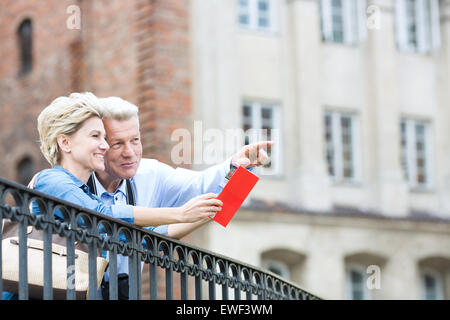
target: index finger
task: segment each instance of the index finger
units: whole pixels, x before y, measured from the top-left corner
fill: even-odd
[[[275,143],[275,141],[259,141],[261,142],[256,142],[255,145],[257,148],[262,148],[274,145]]]

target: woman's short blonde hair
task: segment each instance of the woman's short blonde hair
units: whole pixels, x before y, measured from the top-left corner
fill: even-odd
[[[57,98],[39,114],[37,121],[37,125],[40,139],[40,149],[47,161],[53,166],[57,164],[61,161],[61,154],[58,145],[57,138],[60,134],[71,135],[77,131],[84,121],[94,116],[103,117],[103,110],[98,98],[90,92],[84,93],[73,93],[68,97],[62,96]]]

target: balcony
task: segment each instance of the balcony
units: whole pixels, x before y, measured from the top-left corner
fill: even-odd
[[[27,249],[28,240],[27,229],[30,226],[43,231],[43,299],[48,300],[56,299],[52,284],[52,259],[56,254],[52,248],[52,237],[58,236],[65,238],[67,270],[76,263],[75,244],[83,243],[87,246],[89,277],[88,299],[93,300],[99,299],[97,287],[97,252],[108,253],[109,261],[110,287],[109,297],[112,301],[118,298],[117,259],[118,254],[129,256],[129,300],[142,300],[142,274],[141,262],[148,264],[150,300],[155,300],[164,295],[157,288],[165,288],[165,299],[172,300],[175,296],[185,300],[194,297],[198,300],[206,299],[205,290],[209,300],[223,299],[248,300],[314,300],[320,298],[303,290],[296,285],[270,272],[189,244],[166,237],[148,230],[70,203],[28,188],[0,177],[0,220],[11,221],[18,224],[18,261],[19,276],[18,295],[20,300],[27,300],[29,296]],[[65,298],[69,300],[77,300],[77,293],[74,286],[69,284],[76,280],[68,271]],[[42,215],[30,213],[29,205],[34,201],[39,205]],[[55,219],[54,213],[57,209],[62,213],[63,221]],[[4,290],[3,275],[0,281],[0,292]],[[179,283],[174,283],[174,274],[178,275]],[[0,275],[4,267],[0,260]],[[1,243],[0,256],[4,255]],[[181,290],[174,294],[174,288]],[[0,241],[4,238],[0,231]],[[163,285],[157,286],[161,281]]]

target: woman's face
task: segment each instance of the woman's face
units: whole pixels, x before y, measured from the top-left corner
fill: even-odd
[[[85,121],[77,131],[69,137],[72,163],[78,169],[83,170],[93,171],[95,170],[104,171],[105,167],[104,162],[104,156],[109,147],[105,139],[105,130],[101,119],[97,117],[91,117]]]

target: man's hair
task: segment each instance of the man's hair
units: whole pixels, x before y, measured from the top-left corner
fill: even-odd
[[[139,125],[138,111],[138,107],[135,105],[119,97],[108,97],[106,98],[101,98],[99,99],[104,111],[104,118],[116,120],[121,121],[128,120],[135,117]]]
[[[70,135],[76,132],[80,127],[84,121],[94,116],[103,118],[103,109],[98,98],[93,94],[89,92],[83,93],[72,93],[69,97],[63,96],[57,98],[48,106],[42,110],[37,120],[37,124],[40,140],[40,149],[47,161],[53,166],[61,161],[61,153],[57,141],[57,137],[61,134]]]

